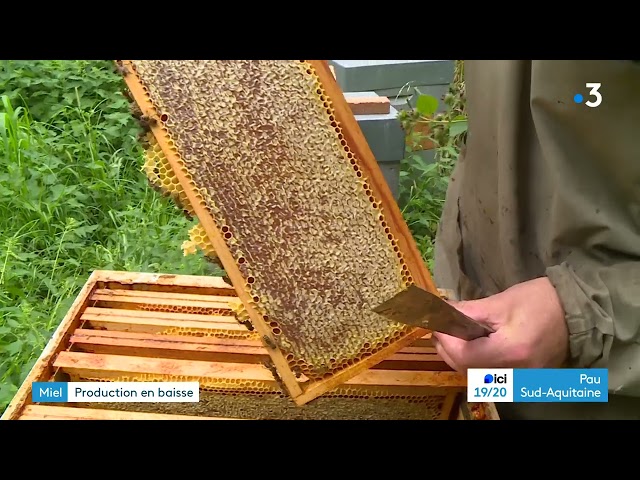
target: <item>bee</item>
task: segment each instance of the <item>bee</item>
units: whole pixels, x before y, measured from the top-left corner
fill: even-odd
[[[324,365],[323,366],[317,367],[314,372],[316,374],[320,376],[323,376],[331,371],[331,370],[328,366]]]
[[[137,137],[137,140],[140,146],[146,151],[151,147],[151,139],[147,132],[140,132]]]
[[[157,119],[154,117],[147,115],[142,114],[144,115],[141,115],[139,119],[138,119],[141,126],[145,132],[149,132],[151,129],[151,127],[157,124]]]
[[[193,218],[191,214],[185,207],[183,203],[180,198],[176,195],[171,195],[171,197],[174,202],[179,209],[183,211],[183,213],[190,222]]]
[[[213,256],[205,255],[205,259],[209,262],[217,266],[222,269],[222,264],[220,260],[217,256]]]
[[[244,321],[237,321],[244,326],[250,331],[254,331],[254,328],[250,320],[246,320]]]
[[[124,65],[123,65],[121,61],[116,61],[116,69],[121,75],[125,76],[129,74],[130,74],[130,72],[128,68]]]
[[[165,193],[162,188],[158,184],[154,182],[149,179],[148,182],[152,189],[163,196],[166,195],[166,191]]]
[[[262,365],[270,371],[274,379],[282,391],[285,392],[290,393],[284,384],[284,383],[279,375],[275,366],[272,362],[271,360],[266,360],[262,362]]]
[[[142,119],[143,113],[139,106],[136,102],[132,102],[129,106],[130,111],[132,116],[138,120]]]
[[[275,343],[269,336],[265,335],[262,338],[264,342],[270,349],[275,350],[277,347]]]
[[[188,221],[192,221],[193,217],[189,210],[188,210],[181,206],[177,200],[174,195],[169,195],[169,197],[177,206],[182,212],[184,216]],[[205,259],[208,259],[211,263],[215,261],[211,259],[208,258],[210,257],[205,256]]]

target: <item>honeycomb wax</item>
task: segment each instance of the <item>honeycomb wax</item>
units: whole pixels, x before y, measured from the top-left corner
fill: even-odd
[[[312,381],[326,378],[391,345],[414,330],[373,313],[371,308],[413,283],[413,278],[385,217],[385,210],[366,177],[360,159],[348,145],[332,104],[312,65],[306,61],[174,61],[131,61],[133,72],[155,110],[157,121],[191,189],[218,227],[244,281],[244,287],[253,301],[247,306],[261,316],[292,371],[303,374]],[[190,208],[178,181],[174,181],[168,168],[162,186],[173,190],[173,198]]]

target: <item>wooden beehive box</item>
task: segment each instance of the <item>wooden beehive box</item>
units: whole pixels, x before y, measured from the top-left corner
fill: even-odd
[[[21,419],[286,419],[499,419],[493,404],[465,404],[465,378],[454,372],[438,357],[427,336],[335,389],[303,406],[297,406],[281,389],[268,367],[269,356],[256,334],[237,322],[231,309],[238,300],[232,287],[221,278],[97,271],[92,274],[3,416],[4,420]],[[200,381],[200,403],[187,403],[33,404],[31,397],[32,382],[62,381]]]

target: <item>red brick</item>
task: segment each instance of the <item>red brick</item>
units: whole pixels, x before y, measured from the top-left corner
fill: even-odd
[[[390,103],[388,97],[354,97],[350,98],[347,98],[347,102],[351,108],[354,115],[362,115],[385,114],[390,113]]]

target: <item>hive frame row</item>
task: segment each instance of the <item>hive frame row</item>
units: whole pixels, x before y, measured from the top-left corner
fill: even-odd
[[[215,296],[210,299],[213,303],[234,296],[233,288],[220,278],[148,274],[106,271],[97,271],[92,274],[17,393],[2,419],[70,418],[121,419],[183,419],[178,416],[142,414],[106,410],[80,409],[64,406],[31,405],[31,383],[54,380],[64,380],[63,370],[83,368],[77,360],[82,358],[84,354],[70,354],[69,347],[75,342],[82,341],[81,337],[86,334],[109,338],[108,331],[99,336],[100,330],[87,331],[82,329],[87,323],[81,319],[89,309],[105,301],[110,296],[103,293],[103,289],[116,288],[125,295],[128,291],[131,297],[142,296],[145,291],[153,293],[157,305],[180,304],[179,295],[171,292],[187,292]],[[452,408],[455,397],[463,391],[466,381],[463,375],[452,372],[424,370],[418,366],[415,387],[434,391],[434,393],[450,392],[448,409]],[[105,354],[106,363],[113,362],[112,367],[100,365],[107,372],[116,370],[135,371],[142,355],[141,351],[136,351],[137,358],[126,357],[127,352],[119,352],[118,358],[108,356],[116,352],[98,352],[98,356]],[[474,417],[463,400],[457,419],[498,419],[493,404],[481,404],[471,406],[476,411],[480,411],[480,418]],[[398,379],[405,385],[413,385],[413,381],[407,384],[407,368],[400,364],[388,367],[388,373],[372,370],[368,377],[381,378],[391,375],[386,381],[395,384],[393,371],[398,372]],[[219,351],[213,361],[229,362],[240,361],[236,358],[223,358],[225,352]],[[89,339],[83,344],[96,346],[101,343]],[[120,296],[111,296],[109,302],[119,303]],[[415,345],[427,345],[428,340],[419,340]],[[253,356],[255,348],[251,347],[246,353]],[[95,328],[102,328],[98,318]],[[154,358],[154,354],[148,354],[147,358]],[[90,368],[91,361],[83,367]],[[255,370],[249,365],[247,371]],[[443,416],[450,418],[443,410]],[[122,330],[116,329],[114,333]]]

